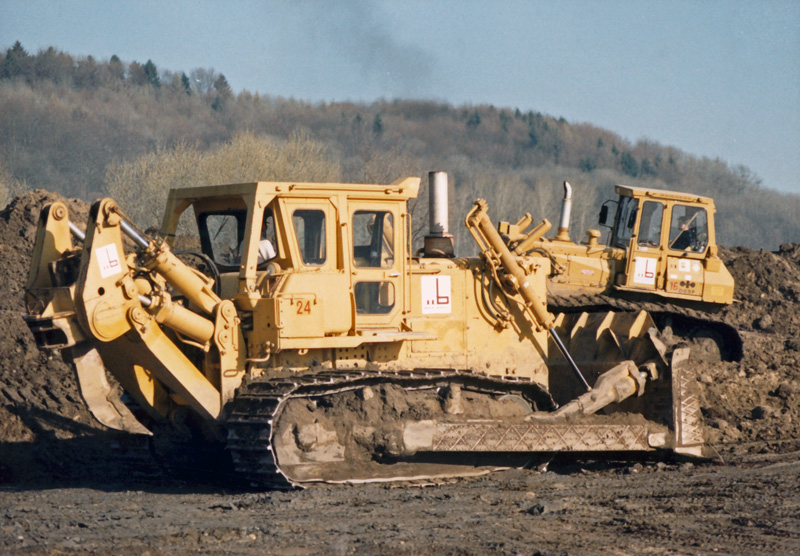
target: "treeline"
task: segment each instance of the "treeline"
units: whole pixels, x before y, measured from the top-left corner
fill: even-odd
[[[455,107],[443,103],[416,101],[380,101],[369,104],[305,102],[244,92],[234,95],[223,74],[202,67],[186,73],[160,70],[153,61],[125,63],[115,56],[108,60],[74,57],[51,47],[31,55],[18,42],[0,54],[0,202],[25,189],[44,188],[88,200],[111,194],[132,212],[154,220],[168,187],[261,179],[348,181],[386,183],[407,175],[424,176],[428,170],[448,170],[454,187],[451,228],[458,233],[461,218],[476,197],[488,198],[493,219],[517,219],[525,212],[557,221],[563,179],[574,185],[573,238],[595,225],[599,203],[612,196],[614,183],[689,191],[714,197],[718,205],[717,229],[721,244],[771,248],[800,239],[800,196],[783,194],[763,188],[759,179],[746,168],[688,154],[648,140],[632,144],[613,133],[588,124],[577,124],[536,112],[484,105]],[[418,228],[425,227],[423,202],[415,221]],[[462,248],[469,244],[462,236],[457,236]]]

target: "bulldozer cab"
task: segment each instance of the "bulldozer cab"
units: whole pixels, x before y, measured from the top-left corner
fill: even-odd
[[[263,324],[263,330],[256,334],[257,342],[283,349],[315,337],[322,344],[336,344],[336,337],[357,335],[365,329],[400,329],[407,292],[406,200],[417,193],[419,179],[409,179],[389,186],[260,182],[223,186],[176,189],[170,193],[161,233],[170,239],[178,232],[181,215],[193,212],[202,251],[218,268],[221,298],[233,300],[239,309],[253,312],[254,320]]]
[[[625,270],[617,275],[615,284],[618,289],[637,291],[650,291],[663,292],[674,298],[697,299],[713,303],[729,303],[732,297],[733,283],[718,257],[713,220],[714,208],[713,199],[679,192],[656,190],[618,185],[616,191],[619,197],[616,213],[611,229],[610,246],[626,250]],[[606,220],[601,213],[601,224]]]

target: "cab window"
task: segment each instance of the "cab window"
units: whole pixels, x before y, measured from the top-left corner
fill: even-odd
[[[652,201],[645,201],[642,206],[642,210],[638,240],[639,246],[645,246],[658,247],[660,244],[660,240],[664,207],[663,203]]]
[[[326,244],[325,215],[324,211],[316,209],[297,209],[292,214],[292,220],[301,257],[303,264],[309,266],[322,266],[326,260]]]
[[[673,250],[692,252],[704,252],[708,243],[708,217],[705,209],[695,206],[677,204],[673,206],[670,222],[669,248]]]
[[[199,217],[199,230],[202,249],[217,265],[225,267],[238,267],[240,259],[240,249],[245,233],[247,214],[245,210],[233,210],[229,211],[202,213]]]
[[[277,240],[275,218],[272,208],[266,208],[262,221],[261,232],[259,238],[257,260],[257,264],[260,265],[268,261],[277,256]]]
[[[361,281],[354,284],[354,294],[356,305],[356,310],[358,314],[387,314],[393,310],[395,303],[395,299],[394,284],[389,281]]]
[[[394,266],[393,225],[393,216],[391,212],[385,211],[356,211],[353,216],[353,253],[355,266],[362,268],[388,268]]]
[[[630,239],[633,235],[638,207],[638,200],[631,197],[623,197],[618,206],[614,235],[614,246],[621,247],[627,247]]]

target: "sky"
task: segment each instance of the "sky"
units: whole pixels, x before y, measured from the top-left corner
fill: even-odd
[[[586,122],[613,131],[631,142],[645,139],[751,169],[766,188],[800,194],[800,0],[699,0],[695,1],[597,0],[485,0],[264,0],[260,1],[144,0],[0,0],[0,48],[7,49],[18,39],[29,53],[52,46],[73,55],[107,59],[116,54],[125,62],[152,60],[159,69],[190,73],[195,68],[211,68],[224,75],[234,90],[315,102],[426,99],[462,106],[490,104],[496,107],[536,111],[577,123]]]

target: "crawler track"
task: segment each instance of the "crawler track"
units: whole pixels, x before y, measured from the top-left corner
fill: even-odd
[[[373,454],[361,449],[360,457],[350,455],[357,450],[349,450],[346,458],[333,457],[318,466],[301,465],[280,459],[292,460],[286,444],[286,437],[298,424],[284,413],[292,403],[303,402],[314,405],[338,403],[333,399],[337,394],[354,393],[366,389],[398,389],[403,392],[434,391],[457,384],[470,392],[495,396],[513,396],[531,409],[547,411],[554,409],[552,398],[536,383],[526,379],[496,378],[454,371],[392,372],[326,372],[294,375],[290,377],[268,380],[255,380],[246,385],[238,394],[228,420],[228,447],[237,472],[252,482],[274,488],[287,488],[315,482],[358,483],[403,480],[422,480],[481,474],[503,465],[492,463],[481,465],[482,461],[461,457],[460,464],[454,464],[451,458],[422,460],[413,458],[401,461],[385,443],[376,443]],[[350,436],[354,433],[347,430],[343,436]],[[336,422],[337,427],[347,426]]]
[[[396,481],[426,481],[478,475],[509,467],[524,467],[546,452],[648,452],[683,447],[702,444],[702,430],[692,394],[683,391],[685,372],[673,366],[673,371],[649,386],[652,391],[643,408],[626,410],[609,415],[588,415],[575,419],[556,418],[549,416],[556,407],[549,393],[530,379],[491,377],[458,371],[364,372],[322,371],[249,381],[238,393],[227,420],[228,446],[236,472],[251,483],[274,488],[288,488],[319,483],[362,483]],[[652,400],[671,399],[670,389],[677,391],[677,404],[663,408]],[[673,420],[681,425],[671,432]]]

